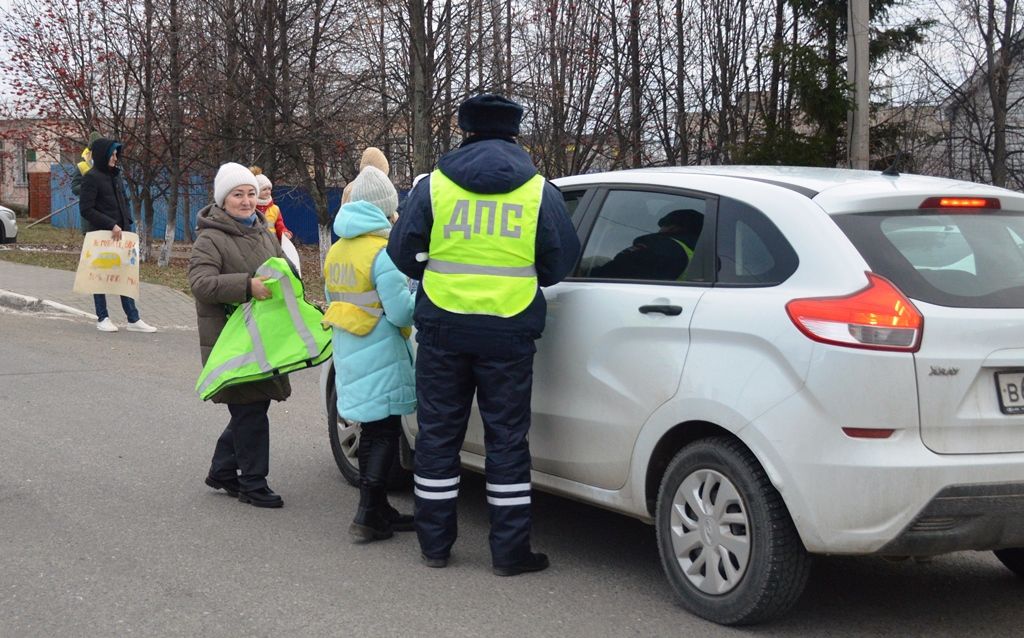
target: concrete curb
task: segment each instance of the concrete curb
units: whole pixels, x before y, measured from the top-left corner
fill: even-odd
[[[88,318],[95,322],[96,315],[56,302],[24,295],[0,289],[0,306],[27,312],[58,312]]]

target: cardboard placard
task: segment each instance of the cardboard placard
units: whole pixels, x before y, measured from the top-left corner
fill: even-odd
[[[74,284],[73,291],[82,294],[109,294],[126,296],[137,300],[139,296],[139,239],[137,234],[129,232],[122,232],[120,241],[114,241],[112,231],[94,231],[86,233]]]

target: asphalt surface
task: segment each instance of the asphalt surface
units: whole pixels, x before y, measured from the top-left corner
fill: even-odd
[[[282,510],[263,510],[242,504],[202,485],[214,442],[228,415],[225,407],[200,403],[192,389],[199,367],[196,332],[175,329],[152,334],[98,333],[86,317],[18,313],[0,308],[0,636],[480,636],[912,636],[1021,636],[1024,584],[987,553],[960,553],[924,563],[845,558],[818,558],[806,595],[789,616],[771,625],[741,629],[722,628],[693,617],[678,607],[660,570],[653,529],[640,522],[552,496],[535,495],[535,547],[550,554],[553,566],[543,573],[501,579],[490,574],[482,480],[467,476],[460,502],[460,538],[450,567],[441,571],[422,567],[412,533],[369,545],[351,545],[346,533],[358,494],[343,482],[331,456],[314,370],[293,375],[293,398],[271,408],[272,437],[271,484],[286,500]],[[411,495],[401,492],[391,498],[403,510],[411,509]]]

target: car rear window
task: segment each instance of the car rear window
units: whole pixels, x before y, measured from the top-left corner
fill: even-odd
[[[890,279],[910,298],[950,307],[989,308],[1024,308],[1024,214],[1004,211],[988,211],[952,214],[914,210],[910,211],[840,215],[834,218],[874,271]]]

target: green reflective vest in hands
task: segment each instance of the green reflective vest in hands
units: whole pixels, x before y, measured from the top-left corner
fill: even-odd
[[[267,260],[257,271],[256,276],[270,277],[264,283],[271,292],[271,297],[265,300],[250,300],[234,310],[217,340],[196,383],[196,392],[206,401],[225,387],[262,380],[304,368],[319,365],[331,357],[331,333],[321,327],[323,313],[304,299],[302,282],[293,273],[286,260],[276,257]]]

